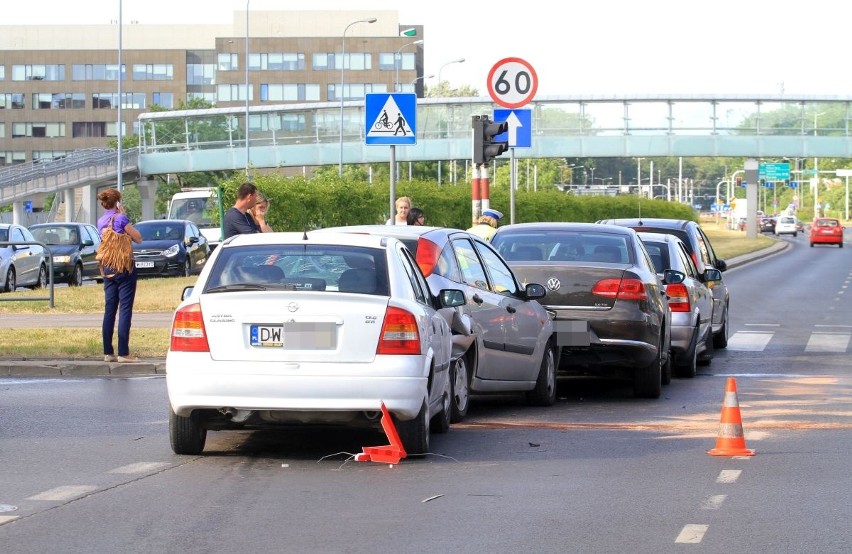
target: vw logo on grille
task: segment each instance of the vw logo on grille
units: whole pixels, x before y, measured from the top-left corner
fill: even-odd
[[[553,277],[547,280],[547,288],[551,290],[552,291],[557,291],[561,288],[561,284],[558,278]]]
[[[299,307],[298,303],[294,302],[290,302],[287,306],[288,311],[290,312],[294,312],[298,311]]]

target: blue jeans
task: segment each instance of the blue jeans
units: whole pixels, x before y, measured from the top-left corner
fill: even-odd
[[[132,319],[132,312],[136,292],[138,275],[135,269],[131,272],[117,273],[112,277],[104,278],[105,310],[102,327],[102,335],[105,355],[115,355],[112,343],[113,335],[115,327],[116,315],[118,315],[118,356],[129,356],[129,337]],[[109,268],[103,268],[106,275],[110,274]]]

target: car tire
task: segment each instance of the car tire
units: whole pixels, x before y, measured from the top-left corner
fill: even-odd
[[[794,238],[797,237],[797,232],[794,232],[793,235]]]
[[[46,288],[47,284],[47,271],[46,267],[43,263],[42,265],[40,265],[36,283],[31,287],[34,289]]]
[[[666,360],[663,364],[661,372],[661,385],[668,385],[672,382],[673,368],[673,355],[670,349]]]
[[[556,397],[556,366],[554,350],[549,342],[545,349],[534,389],[526,393],[526,400],[529,405],[538,406],[551,406],[555,403]]]
[[[658,347],[656,356],[652,362],[643,368],[638,368],[634,374],[634,396],[640,398],[659,398],[661,394],[663,357],[662,348]]]
[[[467,361],[467,353],[457,359],[452,365],[450,370],[451,392],[451,422],[456,423],[461,421],[466,417],[469,407],[470,402],[469,375]]]
[[[439,413],[432,417],[430,424],[430,431],[437,434],[442,434],[448,432],[450,428],[452,407],[451,388],[449,384],[443,392],[441,399],[442,408]]]
[[[183,267],[183,277],[187,277],[191,276],[192,272],[192,267],[191,262],[188,256],[187,257],[184,262]]]
[[[171,448],[175,454],[184,455],[198,455],[202,453],[206,442],[207,430],[198,420],[198,418],[193,416],[187,417],[180,416],[174,413],[173,409],[169,406],[169,431]]]
[[[67,284],[72,287],[81,286],[83,283],[83,269],[81,264],[75,264],[75,266],[70,277],[69,278]]]
[[[400,439],[407,454],[412,455],[422,455],[428,453],[429,447],[430,421],[427,403],[425,399],[417,416],[411,420],[406,421],[402,421],[392,414],[392,418],[395,424]]]
[[[838,248],[843,248],[843,242],[840,242],[838,246],[840,247]]]
[[[693,336],[688,349],[678,360],[677,367],[677,374],[679,377],[690,378],[695,378],[697,371],[697,353],[698,327],[696,327],[693,333]]]
[[[814,247],[814,243],[812,242],[810,242],[810,247],[812,248]]]
[[[9,267],[7,271],[4,288],[4,292],[14,292],[16,289],[16,275],[14,267]]]
[[[715,349],[723,349],[727,347],[728,343],[728,327],[729,319],[727,306],[725,310],[724,320],[723,324],[721,328],[718,333],[713,334],[713,345]]]
[[[697,361],[699,365],[704,366],[708,366],[711,364],[714,353],[714,341],[711,329],[707,336],[705,340],[705,349],[700,356]]]

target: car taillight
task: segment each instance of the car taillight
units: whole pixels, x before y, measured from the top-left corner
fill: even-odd
[[[425,277],[429,277],[433,273],[441,254],[441,250],[437,244],[427,239],[420,237],[418,241],[416,256],[416,260]]]
[[[670,284],[666,286],[666,292],[669,298],[669,305],[672,312],[690,312],[690,301],[688,291],[685,285],[679,283],[677,284]]]
[[[595,284],[591,291],[594,295],[622,300],[645,300],[647,296],[646,290],[643,282],[638,279],[603,279]]]
[[[209,346],[203,321],[203,316],[201,311],[200,304],[196,303],[185,306],[176,312],[171,332],[170,350],[184,352],[209,352]]]
[[[390,307],[386,310],[376,354],[417,355],[421,354],[419,331],[415,315],[400,308]]]

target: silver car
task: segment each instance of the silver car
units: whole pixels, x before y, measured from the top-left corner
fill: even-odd
[[[671,234],[639,232],[638,236],[645,246],[659,276],[669,269],[681,272],[686,276],[681,283],[668,283],[665,288],[671,313],[671,348],[674,355],[674,369],[677,374],[684,377],[695,377],[698,364],[705,365],[709,364],[713,355],[712,319],[714,306],[712,292],[705,283],[721,280],[721,272],[714,268],[706,268],[703,274],[699,273],[681,240]]]
[[[0,224],[0,243],[8,243],[0,245],[0,292],[13,292],[19,286],[42,288],[47,285],[47,269],[46,252],[43,246],[19,244],[25,242],[34,242],[35,240],[31,232],[25,227],[15,224]]]

